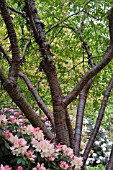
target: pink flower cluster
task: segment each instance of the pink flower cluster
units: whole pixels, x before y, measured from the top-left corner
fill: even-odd
[[[64,161],[60,161],[60,168],[63,170],[68,170],[66,169],[70,170],[69,169],[71,170],[72,168],[72,166],[69,166],[68,163],[67,163]]]
[[[26,153],[27,158],[32,161],[34,161],[36,157],[36,155],[34,155],[34,151],[28,150]]]
[[[10,168],[9,165],[5,165],[4,167],[1,163],[0,168],[0,170],[12,170],[11,166]]]
[[[37,163],[37,166],[31,169],[34,170],[48,170],[44,167],[44,163],[40,164],[41,163]]]
[[[30,137],[28,141],[21,137],[19,138],[16,134],[15,136],[16,132],[15,130],[11,132],[6,128],[6,124],[5,126],[4,133],[7,138],[7,140],[11,142],[12,146],[11,145],[10,149],[13,155],[17,156],[21,156],[26,159],[36,164],[38,165],[31,170],[46,170],[46,169],[43,162],[41,165],[39,162],[35,162],[36,155],[39,154],[46,161],[54,161],[59,157],[62,155],[62,156],[67,157],[68,160],[70,160],[70,163],[68,163],[64,161],[59,161],[59,165],[62,170],[72,170],[73,166],[75,170],[76,170],[80,169],[82,165],[82,159],[83,158],[74,156],[73,151],[73,150],[65,145],[61,145],[61,144],[56,145],[45,139],[44,136],[43,132],[39,127],[35,128],[31,125],[29,124],[27,125],[26,126],[22,118],[21,120],[10,116],[10,119],[8,120],[7,121],[6,116],[2,115],[0,115],[0,124],[1,124],[7,123],[7,127],[9,122],[10,126],[11,126],[11,122],[13,124],[21,125],[22,126],[16,126],[18,127],[18,131],[22,134],[22,136],[26,135]],[[0,170],[12,170],[12,168],[7,165],[5,166],[1,165]],[[22,166],[18,166],[17,169],[18,170],[23,170]]]
[[[54,144],[50,143],[51,142],[47,140],[37,141],[36,139],[32,138],[31,142],[33,147],[37,150],[36,151],[41,153],[41,157],[43,158],[46,157],[44,158],[51,157],[55,157],[55,155]]]
[[[11,166],[10,168],[9,165],[5,165],[5,166],[1,164],[0,166],[0,170],[12,170]],[[22,166],[18,166],[17,169],[18,170],[23,170]]]
[[[25,139],[21,138],[19,139],[17,135],[13,136],[12,134],[11,137],[9,139],[13,145],[14,146],[10,147],[11,151],[12,151],[13,155],[17,155],[18,157],[19,154],[23,156],[23,154],[24,156],[26,152],[29,147],[30,146],[25,145],[27,144],[27,140],[26,142]]]

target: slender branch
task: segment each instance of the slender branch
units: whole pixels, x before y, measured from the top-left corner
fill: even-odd
[[[112,147],[111,152],[108,164],[106,168],[106,170],[113,170],[113,144]]]
[[[113,7],[112,7],[108,15],[109,22],[109,26],[110,38],[110,42],[113,46]]]
[[[113,57],[113,47],[110,46],[107,50],[104,55],[104,57],[99,63],[86,73],[78,83],[72,92],[66,96],[63,100],[62,104],[66,107],[68,105],[78,96],[80,92],[89,80],[100,72],[112,59]]]
[[[99,19],[92,15],[90,13],[83,9],[84,14],[85,13],[92,18],[97,19],[95,20],[99,20]]]
[[[62,20],[58,23],[53,26],[47,31],[46,30],[46,34],[52,30],[53,29],[57,27],[61,24],[63,23],[70,18],[74,16],[79,14],[79,13],[83,11],[84,10],[81,10],[75,13],[70,15],[64,19]]]
[[[108,99],[110,95],[111,90],[113,87],[113,75],[110,81],[104,96],[102,101],[100,110],[98,116],[94,129],[92,134],[86,147],[83,155],[83,162],[85,166],[85,164],[87,159],[90,152],[92,148],[92,146],[94,142],[96,136],[99,130],[103,116],[104,116],[104,112],[108,101]]]
[[[36,114],[28,103],[22,95],[18,88],[13,86],[12,87],[12,83],[11,80],[7,79],[4,75],[1,69],[0,70],[0,79],[4,88],[12,99],[25,115],[26,117],[34,127],[39,127],[41,128],[48,139],[51,140],[53,139],[53,136],[50,130],[48,130],[44,123],[41,120],[37,114]]]
[[[73,152],[75,148],[74,141],[74,135],[72,126],[70,118],[68,112],[67,108],[66,110],[66,121],[69,133],[70,145],[70,146],[73,150]]]
[[[77,109],[76,121],[75,134],[75,155],[78,156],[79,156],[80,149],[81,137],[82,132],[82,128],[84,113],[85,106],[88,92],[89,92],[90,87],[95,78],[94,76],[84,87],[79,96],[79,101]]]
[[[53,117],[51,113],[43,101],[37,93],[35,89],[26,75],[25,75],[21,72],[19,72],[19,76],[22,77],[27,85],[28,88],[31,92],[35,98],[37,102],[37,103],[41,109],[45,114],[51,123],[54,128],[54,122]]]
[[[23,78],[28,87],[29,90],[31,91],[37,102],[37,103],[42,110],[48,118],[54,128],[54,122],[53,117],[49,110],[43,101],[37,93],[35,89],[31,83],[28,77],[21,72],[19,72],[19,76]],[[2,53],[3,53],[5,58],[8,62],[10,64],[11,64],[11,60],[7,53],[0,44],[0,49]],[[29,41],[30,44],[30,40],[29,40],[26,45],[27,47]]]
[[[22,59],[24,62],[25,58],[25,53],[27,49],[28,45],[29,46],[31,42],[31,40],[28,40],[25,45],[23,49],[22,55]]]
[[[20,65],[20,57],[18,43],[16,34],[12,21],[12,19],[9,13],[6,2],[5,0],[1,0],[0,3],[0,8],[2,16],[6,25],[6,26],[8,33],[8,34],[10,41],[12,53],[12,62],[10,71],[9,76],[9,77],[13,82],[16,86],[16,83],[18,76]]]
[[[80,92],[88,81],[93,77],[99,73],[112,59],[113,57],[113,8],[111,8],[111,9],[108,16],[109,21],[109,25],[110,41],[110,45],[106,51],[104,55],[104,57],[99,63],[86,73],[78,83],[72,92],[66,96],[63,100],[62,104],[66,107],[68,105],[78,96]],[[87,45],[88,44],[84,44],[88,54],[88,49],[89,49]]]
[[[0,51],[4,54],[4,58],[7,60],[10,65],[12,64],[12,60],[8,55],[6,51],[4,49],[0,43]]]
[[[85,13],[89,16],[97,20],[100,20],[98,19],[89,13],[89,12],[86,11],[86,10],[84,10],[84,8],[82,10],[80,10],[77,12],[73,14],[72,14],[67,17],[59,22],[59,23],[56,24],[50,28],[46,31],[46,34],[49,32],[53,29],[59,26],[61,24],[63,23],[70,18],[76,15],[77,15],[82,12]],[[87,5],[87,4],[86,4]],[[85,7],[85,6],[84,7]]]
[[[91,67],[94,67],[95,65],[95,63],[93,61],[93,56],[91,52],[90,53],[90,48],[87,43],[83,38],[82,33],[82,28],[84,24],[85,16],[84,14],[80,27],[79,26],[78,31],[79,37],[82,43],[83,43],[83,47],[85,50],[88,56],[88,61]]]
[[[19,11],[16,9],[8,5],[7,4],[7,8],[16,13],[22,15],[25,19],[26,17],[26,15],[24,11]]]
[[[95,78],[94,76],[93,78],[88,81],[88,82],[84,87],[81,92],[79,96],[79,101],[77,109],[76,121],[75,132],[75,155],[79,156],[80,148],[81,139],[82,129],[83,122],[84,112],[86,102],[87,96],[88,93],[91,85]],[[82,41],[85,48],[86,52],[88,56],[89,63],[91,66],[92,67],[94,66],[93,59],[89,58],[92,57],[92,53],[91,55],[90,50],[86,42],[83,38],[82,35],[82,28],[84,24],[85,16],[83,16],[81,24],[79,28],[78,29],[79,37],[81,41]]]

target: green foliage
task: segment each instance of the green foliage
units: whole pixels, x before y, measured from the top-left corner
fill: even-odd
[[[105,167],[104,166],[100,164],[101,165],[99,165],[95,167],[87,167],[87,170],[105,170]]]

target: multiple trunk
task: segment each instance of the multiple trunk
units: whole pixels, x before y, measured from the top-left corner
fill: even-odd
[[[10,39],[12,54],[12,59],[10,59],[4,49],[0,45],[0,50],[5,56],[11,67],[8,78],[6,78],[0,69],[0,79],[5,89],[13,100],[22,111],[28,119],[35,127],[38,126],[43,130],[45,134],[48,139],[52,140],[52,133],[48,130],[40,119],[35,113],[31,107],[22,95],[17,86],[17,82],[18,76],[21,76],[25,81],[29,89],[32,93],[36,100],[39,106],[47,116],[51,123],[55,129],[56,133],[56,139],[57,143],[65,144],[65,145],[69,146],[74,149],[76,155],[79,155],[82,126],[86,97],[89,89],[94,79],[93,77],[100,71],[112,60],[113,56],[113,7],[109,14],[109,21],[110,41],[110,45],[106,51],[102,60],[95,66],[91,59],[91,54],[89,48],[84,40],[82,39],[81,32],[79,32],[80,36],[80,40],[82,41],[85,48],[86,48],[86,52],[89,56],[89,60],[93,68],[86,73],[78,83],[75,87],[73,91],[65,97],[63,96],[59,81],[57,75],[56,71],[55,64],[51,56],[50,45],[46,38],[44,30],[44,25],[40,19],[37,10],[35,6],[35,0],[25,0],[25,7],[26,19],[29,20],[31,27],[33,31],[35,42],[39,45],[39,49],[43,58],[40,64],[40,66],[44,71],[47,77],[51,93],[51,96],[53,104],[53,117],[52,115],[47,107],[43,101],[37,93],[29,80],[23,73],[19,72],[20,68],[21,61],[19,53],[17,38],[13,24],[9,13],[7,7],[5,0],[0,0],[0,9],[5,23],[8,31],[8,35]],[[107,93],[107,99],[105,94],[102,104],[97,122],[95,126],[94,133],[91,138],[87,147],[84,154],[84,165],[90,151],[101,122],[104,112],[105,108],[112,86],[112,78],[106,92]],[[67,107],[80,93],[79,108],[78,106],[77,121],[75,135],[75,145],[74,142],[74,137],[72,128],[67,109]],[[110,160],[112,160],[112,152],[111,154]]]

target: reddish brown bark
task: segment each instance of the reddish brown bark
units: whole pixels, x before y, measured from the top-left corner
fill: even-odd
[[[19,72],[19,76],[22,77],[27,85],[28,88],[31,92],[35,98],[37,102],[37,103],[42,110],[44,112],[48,119],[51,123],[54,129],[54,121],[52,113],[51,113],[41,98],[37,93],[35,89],[26,75],[25,75],[21,72]]]
[[[82,131],[83,119],[84,115],[84,111],[87,97],[88,92],[92,83],[94,80],[94,78],[92,78],[86,85],[81,92],[79,96],[79,101],[77,111],[76,120],[75,135],[75,155],[78,156],[79,156],[80,148],[81,139]]]
[[[71,93],[66,96],[63,100],[63,103],[62,103],[65,107],[71,103],[79,94],[80,92],[89,80],[96,75],[111,61],[113,57],[113,8],[111,8],[111,9],[108,16],[109,20],[109,26],[110,42],[110,46],[109,46],[104,54],[104,56],[102,60],[95,66],[85,74],[75,87]],[[88,50],[88,46],[87,49],[85,50]]]
[[[91,150],[95,139],[99,130],[101,124],[104,114],[104,113],[108,100],[111,90],[113,87],[113,76],[110,81],[104,96],[102,102],[100,110],[98,116],[94,129],[92,134],[85,149],[83,156],[83,162],[85,166],[86,161]]]
[[[6,2],[5,0],[1,0],[0,3],[0,8],[2,16],[6,25],[7,30],[8,32],[8,36],[10,40],[11,47],[12,53],[12,59],[11,68],[10,70],[9,77],[13,82],[16,86],[16,83],[18,76],[20,65],[21,61],[20,63],[20,57],[18,43],[16,34],[12,21],[12,19],[9,13]]]
[[[39,46],[40,51],[43,57],[43,59],[41,63],[41,66],[45,73],[47,77],[49,83],[51,94],[53,105],[54,120],[55,124],[56,138],[58,143],[66,144],[66,145],[70,146],[69,134],[66,121],[66,117],[65,110],[62,105],[61,101],[63,98],[62,92],[57,76],[56,71],[55,64],[51,57],[50,46],[50,45],[46,39],[46,37],[43,29],[44,27],[44,26],[39,17],[36,9],[34,0],[29,0],[29,3],[25,0],[27,16],[29,17],[30,21],[33,31],[35,40]]]
[[[72,92],[66,96],[63,100],[62,104],[66,107],[68,105],[78,96],[80,92],[89,80],[97,74],[112,60],[113,56],[113,47],[111,46],[110,46],[105,53],[104,58],[93,68],[86,73],[78,83]]]
[[[106,168],[106,170],[113,170],[113,144],[112,147],[111,152],[108,164]]]
[[[15,87],[12,85],[12,81],[11,81],[5,77],[2,71],[0,69],[0,79],[2,83],[4,88],[8,93],[9,95],[12,99],[17,105],[25,115],[26,117],[31,123],[34,127],[40,127],[43,131],[47,138],[51,140],[53,139],[53,135],[52,135],[51,131],[49,131],[45,125],[38,116],[33,110],[26,100],[22,95],[17,87]]]

